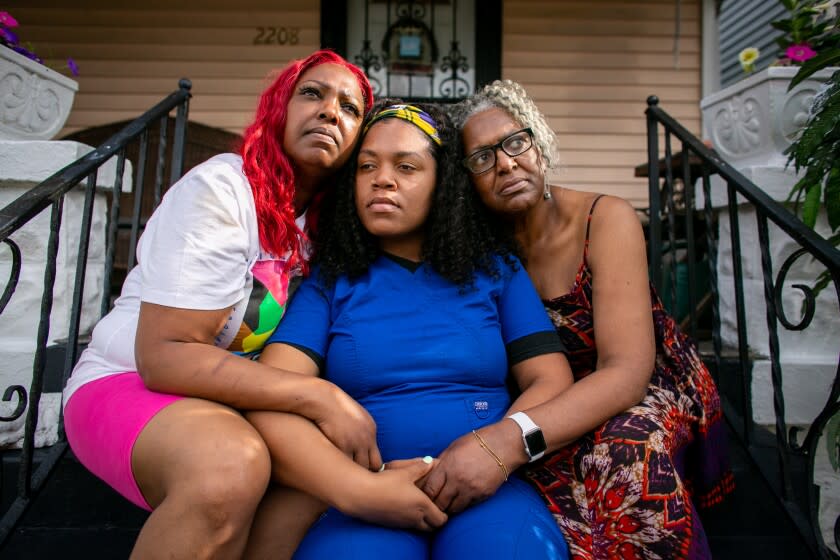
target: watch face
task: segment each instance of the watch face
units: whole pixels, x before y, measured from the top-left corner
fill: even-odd
[[[538,429],[524,435],[529,455],[533,457],[534,456],[544,452],[547,447],[542,431]]]

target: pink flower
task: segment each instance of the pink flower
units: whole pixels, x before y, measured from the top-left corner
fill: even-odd
[[[802,43],[804,44],[795,44],[788,47],[785,52],[786,56],[793,61],[798,62],[803,62],[818,55],[808,44]]]
[[[19,25],[16,19],[7,12],[5,11],[0,11],[0,25],[3,25],[9,28],[17,27]]]

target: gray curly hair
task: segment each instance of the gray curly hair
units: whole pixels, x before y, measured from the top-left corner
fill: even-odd
[[[548,124],[545,117],[521,84],[510,80],[497,80],[486,85],[474,94],[452,108],[452,119],[457,129],[462,129],[466,123],[472,116],[494,107],[502,109],[521,125],[532,129],[536,146],[541,158],[543,171],[557,167],[559,163],[559,153],[556,135]]]

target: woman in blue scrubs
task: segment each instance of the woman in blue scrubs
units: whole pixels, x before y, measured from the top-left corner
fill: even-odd
[[[487,560],[568,558],[565,541],[539,495],[513,473],[514,468],[542,455],[526,410],[553,398],[571,385],[572,377],[561,344],[524,269],[479,202],[458,159],[457,134],[439,108],[392,104],[370,112],[350,175],[325,204],[313,271],[299,288],[283,320],[266,345],[261,361],[310,375],[321,375],[359,402],[377,423],[377,448],[350,456],[325,438],[317,425],[302,417],[271,412],[253,412],[248,415],[271,449],[275,479],[332,506],[307,534],[294,557],[298,560],[396,558],[403,560],[477,557]],[[478,504],[464,503],[455,496],[437,507],[415,484],[436,467],[432,459],[460,438],[461,444],[477,446],[475,474],[497,479],[499,489]],[[505,422],[504,437],[522,438],[517,456],[496,454],[502,442],[483,436],[482,427]],[[512,399],[507,382],[510,374],[519,396]],[[267,524],[258,518],[255,531]]]

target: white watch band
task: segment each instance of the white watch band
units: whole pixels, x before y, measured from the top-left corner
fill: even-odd
[[[529,458],[529,462],[533,462],[543,457],[545,450],[545,443],[543,439],[541,428],[535,424],[529,416],[523,412],[517,412],[507,417],[518,424],[522,432],[522,438],[525,451]],[[535,453],[529,446],[528,437],[536,432],[541,443],[540,450]]]
[[[507,417],[518,424],[523,434],[526,434],[530,432],[539,428],[526,413],[522,412],[517,412]]]

